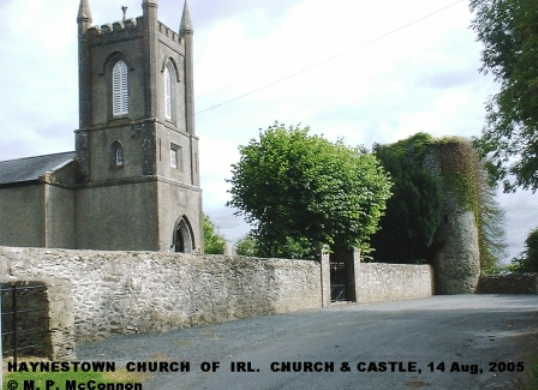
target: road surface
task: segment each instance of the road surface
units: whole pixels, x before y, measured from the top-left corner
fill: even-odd
[[[114,361],[121,365],[158,361],[168,363],[158,369],[175,369],[177,372],[153,372],[144,384],[144,390],[195,390],[210,389],[259,390],[392,389],[518,389],[528,376],[531,355],[538,356],[538,296],[465,295],[461,296],[438,296],[422,300],[381,303],[336,305],[329,308],[256,318],[208,326],[185,329],[164,334],[124,336],[101,342],[78,346],[78,360]]]

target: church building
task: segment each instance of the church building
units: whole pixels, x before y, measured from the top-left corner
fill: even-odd
[[[200,185],[198,138],[195,133],[193,82],[193,28],[186,1],[178,32],[160,23],[157,17],[158,0],[142,0],[143,16],[98,26],[93,26],[89,0],[81,0],[78,16],[78,44],[80,124],[75,133],[76,151],[0,162],[0,245],[107,250],[139,250],[181,252],[203,251],[202,216],[202,193]]]

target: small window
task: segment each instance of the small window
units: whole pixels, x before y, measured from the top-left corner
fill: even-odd
[[[112,79],[113,87],[112,85],[113,93],[113,112],[114,116],[118,116],[127,115],[129,112],[129,97],[128,74],[128,69],[127,65],[124,61],[120,60],[114,65],[113,70],[113,81]]]
[[[182,151],[180,146],[173,144],[171,144],[170,151],[170,165],[172,168],[182,170]]]
[[[171,149],[170,154],[170,164],[172,168],[178,168],[178,150],[176,149]]]
[[[119,167],[124,165],[124,159],[123,148],[120,146],[118,146],[115,151],[115,165]]]
[[[114,169],[123,168],[125,163],[124,154],[124,150],[120,142],[118,141],[114,141],[111,146],[110,151],[110,165],[112,169]]]

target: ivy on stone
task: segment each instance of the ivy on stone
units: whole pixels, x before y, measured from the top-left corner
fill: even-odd
[[[432,137],[425,133],[419,133],[407,139],[390,145],[374,145],[374,152],[384,167],[390,174],[394,185],[392,189],[393,195],[388,201],[385,215],[380,219],[380,230],[372,237],[373,257],[376,262],[419,264],[426,263],[430,255],[428,251],[442,217],[443,195],[437,179],[423,167],[423,161],[427,146],[433,141]]]

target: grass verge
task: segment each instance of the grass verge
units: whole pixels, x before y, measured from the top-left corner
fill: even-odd
[[[524,389],[527,390],[534,390],[538,389],[538,355],[535,355],[532,361],[529,372],[529,376],[530,378]]]

